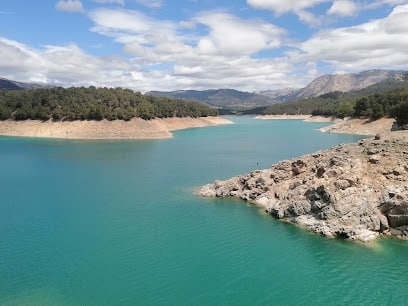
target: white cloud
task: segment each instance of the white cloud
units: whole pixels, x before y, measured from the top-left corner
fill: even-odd
[[[408,4],[408,0],[378,0],[366,1],[344,0],[247,0],[247,4],[255,8],[273,11],[278,16],[289,13],[296,14],[301,22],[305,23],[313,27],[321,26],[324,22],[330,20],[323,16],[318,16],[312,13],[315,7],[323,3],[331,3],[330,8],[326,11],[327,15],[343,17],[355,16],[360,10],[366,10],[377,9],[385,5],[394,6],[404,4]]]
[[[208,27],[210,31],[209,35],[200,39],[199,45],[210,46],[217,53],[227,55],[249,55],[257,52],[261,50],[276,48],[281,45],[281,36],[284,32],[281,28],[259,20],[242,20],[232,15],[224,13],[204,13],[195,18],[197,22]]]
[[[205,12],[189,20],[181,22],[174,22],[153,19],[137,11],[99,9],[90,13],[90,17],[95,23],[94,31],[100,34],[111,36],[119,43],[124,44],[124,51],[130,55],[134,56],[136,61],[148,68],[158,64],[167,66],[166,71],[160,71],[161,87],[167,81],[168,88],[190,87],[195,88],[219,87],[219,79],[223,80],[223,86],[229,86],[254,89],[261,84],[270,87],[271,80],[277,75],[277,71],[290,71],[293,67],[284,60],[268,60],[252,59],[250,56],[260,51],[281,47],[281,38],[286,32],[282,29],[261,20],[246,20],[240,19],[230,14],[218,12]],[[198,26],[205,26],[208,30],[207,34],[199,35],[190,33]],[[281,78],[281,74],[275,81],[279,83],[287,83],[289,79]],[[268,78],[259,73],[267,70]],[[159,72],[155,71],[156,77]]]
[[[20,79],[24,80],[31,77],[31,75],[40,76],[37,74],[46,69],[46,64],[38,54],[24,45],[15,41],[9,40],[4,38],[0,38],[0,65],[2,73],[7,77],[7,75],[15,75],[20,78],[14,78],[18,80]]]
[[[404,4],[408,4],[408,1],[406,0],[375,0],[364,4],[363,8],[364,7],[366,9],[376,9],[382,6],[387,5],[392,6]]]
[[[5,77],[23,81],[43,81],[65,85],[120,86],[142,91],[153,90],[202,89],[226,87],[249,91],[278,88],[303,86],[321,73],[318,69],[320,60],[328,64],[336,71],[355,71],[376,68],[406,69],[408,42],[405,35],[408,31],[408,5],[399,5],[385,18],[371,21],[351,27],[322,30],[307,40],[291,46],[285,45],[286,35],[285,30],[261,19],[244,19],[221,11],[203,12],[187,20],[175,21],[156,19],[139,11],[100,8],[87,13],[94,25],[91,30],[95,33],[109,37],[116,43],[122,46],[127,57],[112,56],[100,57],[91,55],[74,44],[59,46],[46,46],[39,49],[34,49],[15,41],[0,38],[0,69]],[[311,23],[314,15],[307,10],[308,5],[292,1],[292,9],[304,22]],[[279,53],[281,48],[289,48],[285,56],[277,56],[273,55],[269,58],[257,58],[263,52]],[[333,15],[340,15],[340,9],[334,7],[332,11]],[[273,2],[261,1],[265,4]]]
[[[406,34],[408,31],[408,23],[404,21],[408,20],[408,5],[395,7],[390,15],[385,18],[371,21],[357,26],[321,31],[308,40],[299,45],[300,52],[292,55],[293,60],[306,61],[324,61],[332,64],[335,69],[355,70],[360,70],[376,68],[405,68],[408,61],[408,55],[405,51],[408,47],[408,42]]]
[[[352,16],[356,14],[359,8],[353,1],[345,0],[338,0],[333,2],[332,6],[330,8],[327,12],[330,15],[337,15],[343,17]]]
[[[149,17],[137,11],[118,10],[104,9],[98,9],[89,13],[90,18],[96,25],[91,29],[96,32],[101,32],[106,35],[108,32],[112,31],[116,33],[120,31],[127,33],[140,33],[148,31],[151,27],[152,22]]]
[[[233,58],[204,56],[198,57],[194,54],[185,54],[177,64],[165,70],[149,70],[149,64],[137,59],[127,60],[117,56],[95,57],[83,51],[75,43],[64,46],[46,46],[41,49],[34,49],[17,42],[0,38],[0,69],[4,77],[22,81],[46,82],[62,86],[85,86],[89,85],[115,87],[119,86],[133,89],[138,91],[183,89],[188,88],[203,89],[225,87],[235,88],[252,91],[259,89],[267,89],[273,86],[284,87],[300,85],[303,80],[299,78],[285,78],[287,74],[294,70],[293,66],[287,62],[280,60],[258,60],[247,57]],[[157,56],[160,51],[155,51]]]
[[[295,12],[309,8],[311,8],[319,4],[324,2],[328,2],[328,0],[247,0],[247,3],[255,8],[271,10],[275,12],[279,15],[291,12]]]
[[[224,13],[202,13],[189,22],[179,23],[153,19],[138,11],[116,10],[99,9],[90,13],[90,17],[96,23],[92,30],[101,34],[111,36],[117,41],[125,45],[125,50],[133,55],[142,56],[143,51],[149,53],[149,57],[159,56],[158,60],[177,61],[176,57],[181,56],[179,52],[195,53],[197,55],[222,55],[239,56],[250,55],[259,51],[275,48],[281,46],[281,36],[285,33],[282,29],[271,24],[258,20],[242,20],[232,15]],[[209,33],[202,36],[183,34],[183,30],[188,30],[198,24],[208,27]]]
[[[79,0],[61,0],[57,2],[56,7],[57,10],[71,12],[84,12],[84,10],[82,2]]]
[[[156,9],[161,8],[164,4],[162,0],[136,0],[136,2],[142,5],[147,7]]]
[[[376,0],[378,1],[373,1],[381,4],[395,5],[402,4],[406,4],[408,1],[406,0]]]
[[[65,46],[46,46],[41,49],[33,49],[23,44],[10,40],[0,38],[0,68],[4,77],[15,80],[35,82],[44,82],[64,86],[81,86],[85,85],[106,86],[112,87],[119,86],[138,89],[149,88],[151,85],[148,78],[138,64],[133,62],[116,56],[96,57],[86,53],[73,43]]]
[[[122,6],[125,5],[125,1],[123,0],[91,0],[94,2],[102,4],[107,3],[116,3],[122,5]]]
[[[326,2],[330,2],[330,0],[247,0],[247,3],[251,6],[255,8],[269,10],[275,12],[278,16],[284,14],[289,13],[293,13],[297,15],[301,21],[305,23],[313,26],[317,26],[321,23],[320,18],[306,10],[314,7],[319,4]]]
[[[301,10],[297,12],[297,17],[298,15],[299,20],[309,25],[316,27],[322,24],[322,20],[318,17],[308,11],[304,10]]]
[[[63,85],[122,86],[142,91],[153,90],[168,90],[192,88],[201,89],[227,87],[249,90],[268,89],[276,87],[287,87],[300,86],[305,79],[286,76],[297,69],[285,59],[268,59],[250,58],[256,52],[281,46],[281,38],[284,34],[283,30],[262,20],[243,20],[229,14],[216,12],[201,14],[185,22],[174,22],[154,19],[138,11],[98,9],[87,14],[94,23],[93,31],[102,35],[108,36],[118,43],[123,45],[123,50],[134,58],[128,59],[116,57],[96,57],[85,52],[74,44],[63,46],[47,46],[39,50],[33,50],[24,45],[9,41],[0,46],[0,70],[9,73],[4,76],[19,80],[42,80]],[[208,33],[198,35],[195,31],[194,25],[208,27]]]

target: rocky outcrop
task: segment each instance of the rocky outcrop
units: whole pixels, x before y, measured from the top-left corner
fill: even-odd
[[[302,99],[310,97],[314,97],[335,91],[348,92],[352,90],[359,90],[389,79],[400,79],[405,72],[404,71],[382,70],[369,70],[364,72],[346,74],[324,75],[316,79],[298,92],[296,96],[297,99]]]
[[[295,159],[282,161],[274,165],[269,169],[259,170],[224,181],[216,181],[200,188],[199,194],[208,197],[235,197],[263,206],[267,212],[276,218],[302,225],[316,232],[329,237],[338,237],[366,242],[374,239],[381,234],[408,238],[408,143],[401,140],[363,140],[357,143],[339,146]]]

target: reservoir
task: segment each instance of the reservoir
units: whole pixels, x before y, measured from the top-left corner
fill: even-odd
[[[328,239],[274,219],[253,205],[230,199],[205,199],[194,194],[195,188],[218,179],[226,179],[258,169],[270,167],[273,163],[340,144],[358,141],[360,136],[322,133],[317,130],[326,123],[308,123],[298,120],[258,120],[251,117],[228,117],[236,124],[178,131],[173,139],[144,141],[85,141],[0,137],[0,305],[385,305],[408,305],[408,242],[382,238],[373,243],[363,244],[335,239]]]

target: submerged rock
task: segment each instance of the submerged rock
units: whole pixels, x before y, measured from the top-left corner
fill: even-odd
[[[225,181],[216,181],[200,188],[199,194],[208,197],[235,197],[263,206],[268,213],[277,218],[302,225],[322,235],[366,242],[374,239],[381,234],[408,238],[408,153],[408,144],[401,140],[387,140],[378,139],[360,141],[356,144],[342,145],[288,161],[279,162],[268,169],[254,171],[249,174],[235,177]]]

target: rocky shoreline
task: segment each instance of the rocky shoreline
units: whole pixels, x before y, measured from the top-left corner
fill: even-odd
[[[366,242],[374,240],[381,235],[392,236],[408,239],[408,144],[405,139],[366,139],[353,144],[341,145],[294,159],[282,161],[274,165],[269,169],[259,170],[224,181],[216,181],[200,188],[198,194],[207,197],[235,197],[261,206],[270,214],[278,219],[301,225],[315,232],[328,237],[338,237]]]

